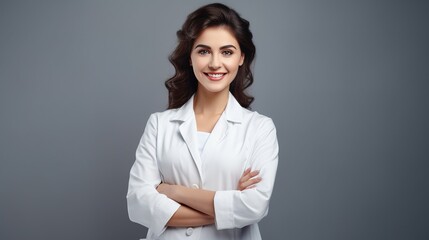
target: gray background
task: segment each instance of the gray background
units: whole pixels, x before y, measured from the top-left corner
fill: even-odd
[[[429,5],[427,1],[296,1],[244,1],[226,2],[250,21],[257,48],[253,93],[256,98],[253,109],[273,118],[277,126],[281,153],[276,184],[269,215],[260,224],[264,239],[390,239],[429,239],[429,175],[428,79],[429,73]],[[0,239],[137,239],[145,235],[146,229],[128,220],[125,197],[129,170],[134,160],[134,152],[150,113],[166,109],[167,97],[163,82],[174,72],[167,59],[176,42],[175,33],[189,13],[208,1],[3,1],[0,7]]]

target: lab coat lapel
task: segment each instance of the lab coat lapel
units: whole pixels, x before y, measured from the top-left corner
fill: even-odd
[[[193,109],[193,104],[194,94],[181,108],[177,110],[176,115],[171,119],[174,121],[180,121],[179,131],[188,148],[188,149],[197,168],[200,177],[202,180],[202,161],[198,150],[197,133],[197,129],[194,110]],[[240,124],[242,120],[243,111],[245,111],[230,92],[229,94],[228,103],[224,111],[215,126],[207,142],[203,151],[203,158],[209,152],[214,149],[214,146],[222,142],[228,134],[229,128],[234,126],[234,124]]]
[[[203,155],[204,159],[206,153],[211,151],[214,147],[214,145],[221,143],[227,136],[230,128],[234,126],[237,123],[241,123],[242,119],[242,113],[243,109],[231,93],[229,93],[228,103],[224,111],[213,129],[209,138],[204,148]]]
[[[225,111],[221,116],[213,129],[211,133],[211,135],[206,144],[205,148],[207,148],[207,145],[210,145],[208,146],[209,148],[211,144],[217,144],[221,142],[227,135],[228,131],[228,120],[227,122],[225,115]]]
[[[181,123],[179,127],[179,131],[183,139],[186,144],[194,162],[198,170],[200,177],[202,176],[201,171],[201,160],[200,156],[198,152],[197,131],[194,111],[193,108],[193,95],[188,102],[179,109],[178,109],[176,117],[172,120],[179,120]]]
[[[196,129],[196,125],[195,118],[191,119],[189,119],[181,124],[179,128],[179,130],[188,148],[194,162],[198,170],[200,176],[202,176],[201,173],[201,160],[200,156],[198,152],[198,148],[197,143],[198,145],[196,134],[197,130]]]

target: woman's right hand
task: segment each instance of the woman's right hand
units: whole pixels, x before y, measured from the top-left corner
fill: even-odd
[[[261,177],[255,177],[259,174],[259,170],[251,171],[250,167],[249,169],[248,167],[243,173],[238,183],[237,189],[241,191],[252,188],[256,186],[255,184],[259,183],[262,179]]]

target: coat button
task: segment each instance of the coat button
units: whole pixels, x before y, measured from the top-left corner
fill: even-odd
[[[192,184],[192,188],[195,189],[199,189],[199,186],[196,184]]]
[[[191,236],[193,232],[193,228],[187,228],[186,232],[186,236]]]

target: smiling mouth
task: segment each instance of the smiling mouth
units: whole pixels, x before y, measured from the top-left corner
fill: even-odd
[[[220,80],[227,74],[225,73],[203,73],[211,80],[215,80],[213,81]]]

